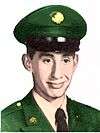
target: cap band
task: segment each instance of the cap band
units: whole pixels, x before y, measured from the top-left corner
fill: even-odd
[[[40,51],[65,51],[72,52],[79,51],[80,40],[76,39],[69,39],[62,37],[43,37],[39,38],[41,37],[37,38],[31,37],[27,39],[26,44],[27,47],[30,47],[35,50]]]

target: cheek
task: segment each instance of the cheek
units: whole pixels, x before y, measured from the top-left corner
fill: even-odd
[[[39,78],[42,82],[43,81],[47,80],[51,72],[51,70],[49,66],[45,65],[44,64],[40,62],[41,63],[37,63],[39,64],[37,65],[35,73],[36,73],[38,80]]]
[[[70,65],[65,66],[63,69],[65,75],[70,76],[73,74],[74,70],[74,65],[72,64],[68,64]]]

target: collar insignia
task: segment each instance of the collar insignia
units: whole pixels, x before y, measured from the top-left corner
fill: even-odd
[[[32,124],[36,124],[37,123],[37,119],[33,116],[29,119],[29,123]]]

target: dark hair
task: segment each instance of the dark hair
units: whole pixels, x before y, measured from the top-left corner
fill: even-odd
[[[27,53],[32,60],[34,55],[36,51],[36,50],[28,46],[26,46],[27,50]]]
[[[32,60],[35,53],[37,50],[28,46],[26,46],[27,50],[27,53]],[[68,52],[67,51],[68,55],[73,56],[74,59],[75,55],[75,52]],[[61,51],[53,51],[56,53],[61,53]],[[63,50],[63,52],[64,52],[64,51]]]
[[[74,55],[76,51],[79,51],[80,40],[78,39],[73,39],[63,38],[65,39],[64,42],[58,42],[57,37],[29,37],[26,41],[27,53],[30,57],[32,59],[34,54],[35,54],[36,51],[52,52],[59,51],[60,53],[63,52],[68,52],[68,55]]]

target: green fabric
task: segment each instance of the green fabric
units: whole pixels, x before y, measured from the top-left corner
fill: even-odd
[[[16,26],[14,30],[14,34],[17,40],[20,42],[25,44],[26,40],[31,36],[39,37],[43,36],[44,37],[62,37],[78,39],[80,40],[81,39],[85,36],[87,30],[87,26],[85,21],[81,15],[79,13],[72,9],[66,6],[56,5],[51,5],[39,9],[31,13],[22,19]],[[54,18],[57,13],[58,12],[62,14],[64,18],[59,24],[53,21],[52,18],[53,16]]]
[[[2,131],[15,132],[52,132],[54,131],[52,127],[47,119],[40,108],[39,107],[32,96],[32,92],[30,92],[25,98],[20,101],[14,103],[2,111],[1,116],[1,129]],[[67,107],[68,115],[68,119],[69,131],[72,132],[82,132],[82,131],[86,132],[87,131],[92,132],[100,131],[100,111],[97,110],[90,107],[77,102],[67,98],[68,100]],[[36,120],[36,122],[30,123],[29,121],[33,116]],[[16,106],[18,103],[19,102],[21,103],[21,106]]]

